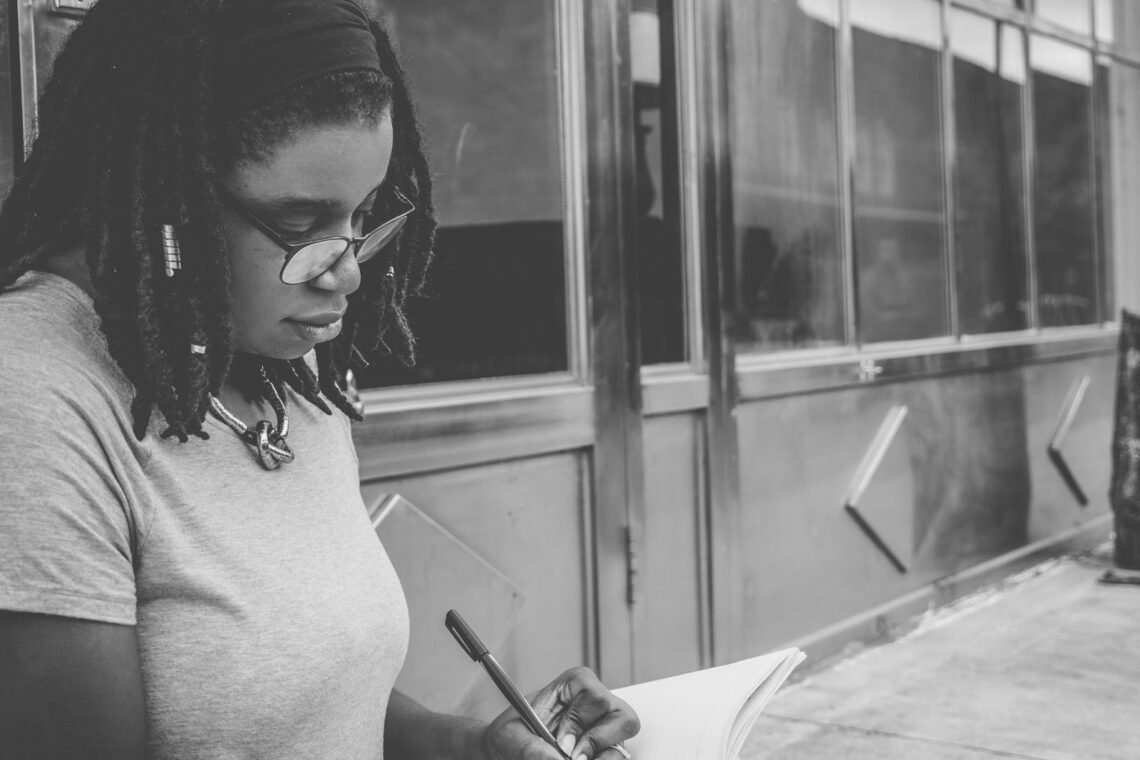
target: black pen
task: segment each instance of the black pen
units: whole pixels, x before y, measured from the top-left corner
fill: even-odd
[[[445,625],[468,655],[476,662],[482,665],[495,684],[510,704],[519,714],[532,732],[550,744],[566,760],[571,760],[570,756],[559,746],[555,738],[535,712],[522,693],[505,672],[471,628],[453,608],[445,615]]]

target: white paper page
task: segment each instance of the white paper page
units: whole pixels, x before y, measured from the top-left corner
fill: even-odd
[[[726,665],[617,689],[614,693],[631,705],[641,719],[641,732],[625,745],[636,760],[730,760],[765,705],[804,655],[797,649],[788,649]]]
[[[753,726],[766,706],[791,673],[807,656],[800,650],[791,650],[792,654],[779,665],[776,669],[747,700],[738,713],[737,719],[733,726],[729,740],[728,758],[737,758]]]

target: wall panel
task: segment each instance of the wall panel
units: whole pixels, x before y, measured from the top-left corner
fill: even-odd
[[[743,614],[742,650],[728,655],[736,658],[756,653],[851,615],[901,593],[919,579],[900,575],[864,536],[842,508],[858,466],[892,404],[893,389],[859,389],[745,404],[739,411],[742,510],[738,552],[740,559]],[[899,453],[910,434],[905,423],[895,444],[889,450],[864,500],[868,518],[887,529],[910,508],[910,461]]]
[[[637,628],[635,632],[635,680],[647,680],[696,669],[702,665],[702,570],[700,564],[705,558],[700,546],[704,533],[700,522],[705,501],[703,492],[704,430],[703,414],[679,414],[647,418],[644,429],[646,492],[645,523],[641,531],[638,551],[639,563]]]
[[[1079,361],[1029,366],[1023,369],[1028,396],[1029,440],[1033,498],[1029,527],[1029,540],[1038,540],[1071,528],[1107,510],[1109,480],[1111,473],[1111,443],[1115,381],[1115,356],[1107,356]],[[1090,503],[1082,508],[1048,456],[1047,447],[1056,434],[1058,421],[1075,386],[1085,377],[1090,381],[1082,401],[1072,414],[1072,423],[1060,446],[1061,455]]]
[[[742,511],[739,541],[745,645],[737,656],[761,651],[842,621],[879,604],[1037,540],[1053,536],[1103,512],[1108,479],[1113,356],[1082,359],[876,385],[749,403],[740,408]],[[842,509],[856,470],[882,419],[892,407],[906,407],[907,415],[859,504],[860,510],[908,570],[898,573]],[[1061,448],[1075,475],[1093,502],[1089,508],[1079,507],[1045,452],[1072,387],[1087,374],[1090,384]]]
[[[382,522],[379,532],[400,576],[413,614],[408,665],[398,686],[432,708],[490,717],[504,709],[502,699],[481,669],[468,660],[443,627],[443,616],[452,605],[472,621],[487,620],[478,631],[525,692],[539,688],[563,670],[588,659],[587,627],[591,619],[589,586],[592,573],[587,550],[583,454],[572,452],[366,483],[363,487],[367,504],[374,505],[386,494],[400,494],[423,515],[403,514],[389,531]]]

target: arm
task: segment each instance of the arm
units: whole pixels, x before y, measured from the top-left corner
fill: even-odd
[[[6,757],[70,760],[142,760],[145,752],[145,718],[142,681],[134,627],[38,614],[0,612],[0,745]]]
[[[384,757],[388,760],[448,760],[452,759],[489,760],[483,741],[486,724],[476,721],[432,712],[399,691],[393,691],[390,698],[385,725]]]

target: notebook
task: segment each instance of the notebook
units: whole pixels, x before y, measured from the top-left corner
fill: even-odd
[[[616,689],[614,693],[629,704],[641,718],[641,732],[624,744],[635,760],[736,760],[751,728],[768,702],[805,656],[799,649],[791,648],[725,665]]]

